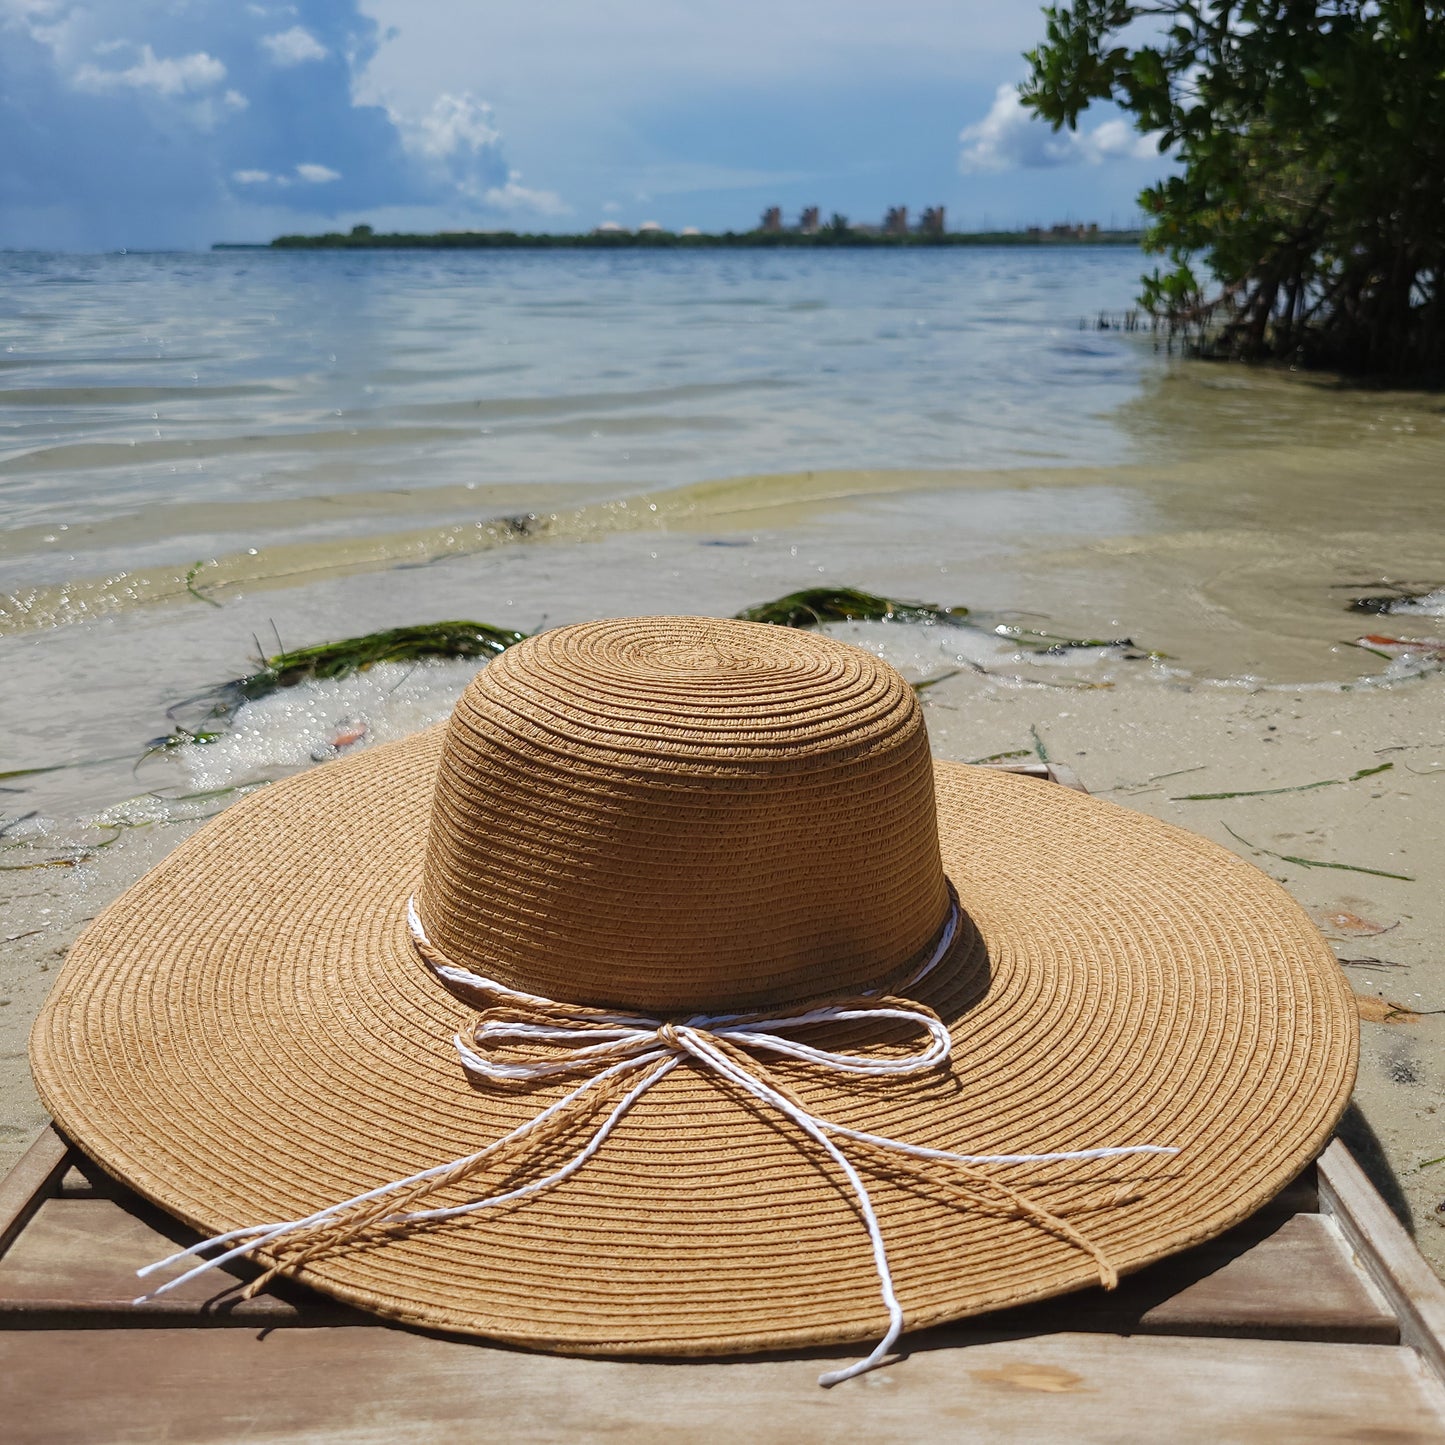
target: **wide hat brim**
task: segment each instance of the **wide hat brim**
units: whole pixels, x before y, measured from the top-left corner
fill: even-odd
[[[964,1154],[1045,1153],[1145,1144],[1175,1146],[1177,1155],[986,1169],[1070,1222],[1123,1274],[1207,1239],[1251,1214],[1317,1154],[1347,1102],[1357,1063],[1357,1025],[1350,992],[1330,951],[1298,906],[1265,875],[1212,843],[1142,814],[1029,778],[937,761],[937,805],[944,865],[965,913],[951,954],[912,994],[939,1012],[954,1038],[951,1067],[923,1076],[860,1079],[771,1059],[767,1066],[823,1119]],[[112,1174],[205,1234],[294,1217],[473,1151],[532,1117],[571,1086],[477,1090],[460,1071],[451,1038],[476,1017],[417,961],[404,915],[419,881],[441,728],[269,786],[210,823],[98,917],[75,946],[31,1037],[38,1091],[62,1129]],[[328,1250],[288,1271],[324,1292],[397,1320],[569,1353],[711,1354],[875,1339],[887,1323],[867,1234],[838,1167],[790,1122],[696,1067],[679,1067],[638,1102],[587,1165],[561,1185],[514,1205]],[[860,1160],[910,1329],[1054,1295],[1095,1282],[1099,1267],[1084,1250],[1002,1202]],[[917,1038],[832,1026],[808,1034],[819,1047],[900,1052]],[[478,1197],[475,1181],[427,1204]],[[580,1118],[574,1148],[599,1121]]]

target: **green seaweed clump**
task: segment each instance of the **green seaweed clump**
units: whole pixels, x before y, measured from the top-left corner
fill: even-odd
[[[265,659],[263,668],[224,686],[236,690],[243,700],[251,700],[304,681],[343,678],[381,663],[416,662],[432,658],[490,658],[525,638],[523,633],[475,621],[448,621],[389,629],[329,643],[283,651]]]
[[[382,663],[417,663],[432,658],[491,658],[523,639],[527,634],[480,622],[455,620],[393,628],[349,638],[276,653],[264,659],[256,671],[220,684],[167,710],[173,721],[183,710],[205,722],[220,720],[224,726],[241,705],[306,681],[343,678]],[[214,729],[178,727],[173,735],[151,741],[148,753],[190,742],[211,742],[217,734]]]
[[[778,599],[745,609],[736,614],[737,619],[796,628],[809,628],[840,621],[870,621],[959,622],[968,615],[967,607],[940,607],[935,604],[899,601],[852,588],[819,588],[801,590]]]

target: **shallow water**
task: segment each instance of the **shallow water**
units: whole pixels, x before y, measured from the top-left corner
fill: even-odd
[[[1129,249],[1002,249],[896,253],[477,254],[226,253],[196,256],[0,256],[0,772],[106,758],[95,765],[10,781],[34,828],[64,825],[147,787],[207,791],[247,769],[169,756],[132,768],[173,704],[251,666],[256,653],[411,621],[467,616],[525,630],[605,613],[735,610],[819,581],[975,608],[966,648],[895,628],[876,644],[916,676],[959,665],[1004,688],[1057,661],[1013,657],[992,629],[1014,623],[1072,636],[1128,637],[1169,659],[1141,665],[1104,651],[1071,655],[1072,675],[1105,684],[1121,669],[1158,684],[1386,686],[1435,664],[1428,656],[1381,657],[1348,644],[1384,625],[1343,611],[1352,586],[1439,582],[1445,406],[1438,397],[1342,389],[1318,380],[1176,362],[1143,337],[1080,324],[1129,306],[1143,258]],[[443,669],[387,691],[307,692],[240,727],[272,769],[305,764],[354,714],[365,714],[361,746],[443,712],[461,682]],[[1424,616],[1389,620],[1407,638],[1432,627]]]

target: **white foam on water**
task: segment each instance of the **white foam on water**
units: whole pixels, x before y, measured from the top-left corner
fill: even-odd
[[[1158,659],[1140,658],[1136,649],[1119,646],[1072,648],[1051,653],[1019,645],[1014,639],[980,627],[943,623],[876,622],[835,623],[826,629],[830,635],[868,650],[892,665],[912,683],[928,682],[958,670],[979,674],[983,683],[1008,688],[1034,686],[1090,687],[1107,685],[1124,676],[1170,680],[1190,675]]]
[[[154,790],[126,800],[86,820],[89,827],[131,826],[204,817],[234,802],[252,786],[404,736],[446,720],[480,663],[468,659],[379,665],[345,679],[305,682],[242,705],[216,742],[182,746],[153,761],[144,777]],[[1173,688],[1202,687],[1256,692],[1286,690],[1335,691],[1390,686],[1439,669],[1438,658],[1410,653],[1392,659],[1380,674],[1345,682],[1270,683],[1249,674],[1226,679],[1199,678],[1166,659],[1141,656],[1137,649],[1120,645],[1046,652],[1027,647],[985,625],[879,621],[831,624],[827,634],[865,649],[894,666],[910,683],[925,684],[961,673],[983,688],[1101,689],[1132,680]]]
[[[1421,596],[1397,602],[1390,606],[1388,615],[1404,615],[1408,614],[1445,617],[1445,588],[1440,588]]]
[[[225,788],[291,771],[409,735],[446,719],[464,688],[480,668],[477,659],[427,661],[415,664],[381,664],[346,678],[303,683],[241,705],[227,731],[215,742],[176,749],[176,757],[193,792]],[[335,741],[358,734],[356,740],[337,747]]]

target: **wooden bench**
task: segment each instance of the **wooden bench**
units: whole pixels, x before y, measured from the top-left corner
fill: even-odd
[[[424,1442],[439,1440],[811,1441],[1234,1442],[1376,1441],[1390,1445],[1445,1441],[1445,1290],[1340,1140],[1271,1205],[1223,1237],[1127,1278],[1113,1294],[1095,1290],[906,1337],[900,1362],[826,1392],[815,1383],[824,1361],[857,1358],[857,1350],[825,1351],[724,1362],[566,1359],[392,1326],[283,1280],[246,1302],[235,1297],[252,1268],[239,1261],[221,1292],[213,1275],[140,1308],[135,1270],[195,1236],[112,1180],[49,1128],[0,1186],[0,1439],[9,1442],[247,1441]],[[1077,786],[1058,767],[1020,769]]]
[[[135,1269],[194,1236],[111,1180],[48,1129],[0,1186],[0,1437],[8,1441],[430,1441],[460,1431],[460,1438],[804,1441],[846,1434],[859,1440],[1279,1441],[1374,1440],[1396,1444],[1445,1441],[1445,1291],[1340,1141],[1271,1206],[1220,1239],[1128,1278],[1111,1294],[1096,1290],[906,1338],[901,1362],[828,1392],[814,1383],[823,1359],[851,1357],[843,1351],[735,1362],[562,1359],[394,1327],[283,1281],[246,1302],[234,1290],[252,1271],[239,1262],[224,1293],[210,1280],[137,1308]]]

